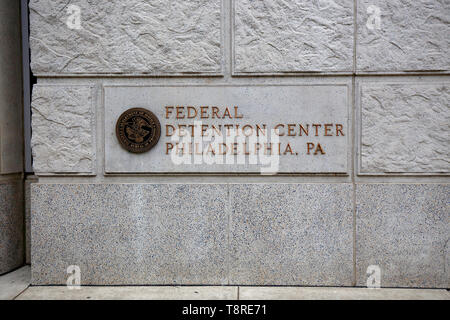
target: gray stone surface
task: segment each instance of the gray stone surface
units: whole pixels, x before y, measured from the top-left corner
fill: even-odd
[[[422,83],[405,83],[401,84],[381,83],[363,84],[361,91],[361,128],[361,173],[450,173],[450,83],[424,82]]]
[[[23,213],[23,196],[22,183],[20,180],[13,182],[0,182],[0,275],[7,272],[22,265],[24,260],[24,247],[23,222],[24,218]]]
[[[93,102],[93,90],[90,86],[44,85],[35,85],[33,90],[32,109],[32,134],[33,168],[37,175],[48,173],[93,173],[95,164],[95,155],[94,144],[95,138]]]
[[[24,185],[24,190],[25,194],[24,197],[25,201],[24,203],[25,213],[25,241],[26,245],[25,262],[30,265],[31,261],[31,183],[38,183],[37,177],[33,176],[27,176]]]
[[[184,73],[220,73],[222,60],[221,51],[221,0],[166,1],[162,0],[153,1],[131,0],[104,0],[90,1],[80,0],[70,1],[71,6],[78,6],[81,16],[80,29],[73,29],[74,22],[68,1],[40,0],[31,0],[30,5],[30,24],[31,64],[33,71],[38,74],[94,73],[157,74]],[[72,28],[68,27],[67,20]]]
[[[450,295],[447,290],[425,289],[385,289],[345,288],[327,287],[322,288],[312,287],[265,287],[205,286],[198,287],[192,286],[147,286],[143,287],[139,286],[127,287],[116,286],[102,287],[83,287],[79,290],[70,290],[62,286],[34,286],[28,288],[15,299],[18,300],[135,300],[217,300],[247,300],[450,300]]]
[[[147,286],[143,287],[139,286],[127,287],[83,287],[79,290],[70,290],[65,287],[58,286],[54,287],[45,286],[45,287],[34,286],[29,288],[16,299],[19,300],[237,300],[238,287],[212,286],[203,286],[199,287],[191,286]]]
[[[0,173],[18,173],[23,171],[22,154],[23,150],[22,101],[21,42],[20,17],[20,2],[4,0],[0,2],[0,33],[1,37],[0,48]]]
[[[0,276],[0,300],[12,300],[19,296],[23,291],[29,287],[30,283],[30,276],[31,272],[29,266],[26,266],[19,269],[4,275]]]
[[[450,300],[450,294],[445,290],[419,289],[385,289],[349,288],[318,288],[296,287],[239,287],[239,296],[240,300]]]
[[[167,143],[177,144],[167,134],[167,125],[177,126],[181,124],[194,125],[196,120],[205,125],[222,126],[222,136],[231,155],[231,143],[237,142],[227,140],[226,125],[237,124],[241,130],[248,123],[256,133],[256,125],[266,125],[268,139],[259,142],[261,146],[273,142],[273,152],[279,159],[278,173],[346,173],[348,169],[347,161],[349,146],[349,87],[343,84],[327,85],[312,85],[246,86],[174,86],[166,87],[154,86],[130,87],[122,86],[105,86],[105,172],[116,173],[213,172],[228,173],[233,172],[260,173],[262,169],[271,167],[268,161],[260,158],[256,164],[251,164],[248,156],[243,155],[243,142],[239,143],[239,152],[245,160],[245,164],[237,164],[238,157],[231,156],[231,164],[226,164],[225,160],[220,164],[208,164],[204,158],[196,165],[192,156],[189,164],[177,164],[172,161],[171,155],[167,153]],[[162,128],[161,137],[157,145],[147,153],[139,154],[132,154],[121,147],[116,138],[116,123],[121,114],[131,107],[145,108],[155,113],[161,123]],[[220,117],[228,107],[234,118],[235,112],[234,106],[238,106],[238,115],[242,115],[242,119],[225,117],[221,119],[212,119],[212,106],[218,106]],[[283,124],[280,134],[284,134],[279,140],[282,154],[278,157],[277,143],[270,139],[270,131],[279,124]],[[321,144],[325,154],[307,154],[307,143]],[[197,118],[187,119],[186,106],[195,106],[198,111]],[[208,119],[200,119],[200,106],[209,106]],[[247,139],[246,151],[255,154],[255,143]],[[184,106],[183,119],[176,119],[176,106]],[[211,155],[208,151],[211,139],[211,134],[204,141],[204,154]],[[310,130],[307,137],[303,131],[301,137],[299,123]],[[165,106],[174,106],[167,120]],[[342,125],[344,136],[336,132],[337,124]],[[325,124],[331,124],[328,136],[325,136]],[[312,124],[319,124],[317,136]],[[289,142],[292,152],[284,153]],[[289,137],[288,124],[292,124],[292,133]],[[184,143],[185,151],[189,150],[188,143]],[[217,146],[214,152],[219,153]],[[170,134],[174,129],[168,129]],[[192,141],[191,146],[196,146]]]
[[[227,284],[227,216],[224,210],[227,199],[226,185],[190,185],[108,184],[104,185],[92,184],[32,184],[32,281],[33,285],[58,284],[66,284],[68,276],[66,270],[71,265],[78,265],[81,270],[81,285],[186,284],[207,284],[218,285]]]
[[[445,0],[423,0],[419,1],[387,0],[376,1],[370,0],[357,0],[358,10],[357,35],[357,71],[395,72],[406,71],[450,71],[450,39],[448,35],[450,31],[450,3]],[[375,6],[380,10],[380,27],[367,27],[368,19],[370,26],[374,25],[371,17],[375,11],[367,13],[369,6]]]
[[[319,1],[278,0],[262,1],[239,0],[234,2],[235,7],[234,44],[234,72],[239,73],[319,72],[351,72],[353,68],[353,0],[334,1],[336,0]]]
[[[351,285],[353,276],[352,251],[352,186],[348,184],[279,184],[275,185],[177,184],[32,184],[32,281],[33,285],[66,284],[66,268],[72,264],[81,267],[81,285],[204,284],[303,285]]]
[[[352,195],[352,186],[348,184],[250,184],[248,185],[231,185],[230,190],[231,209],[230,228],[230,284],[255,285],[305,285],[350,286],[353,278]]]
[[[356,196],[357,205],[356,226],[356,252],[357,284],[365,287],[367,279],[366,271],[369,265],[378,265],[381,270],[381,287],[390,287],[450,288],[449,274],[450,266],[449,244],[450,228],[450,210],[448,201],[450,197],[450,185],[444,184],[358,184]]]

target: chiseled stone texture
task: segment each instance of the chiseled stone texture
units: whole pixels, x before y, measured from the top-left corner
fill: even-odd
[[[356,249],[357,284],[365,287],[367,279],[366,270],[369,265],[378,265],[381,270],[381,287],[403,287],[450,288],[450,277],[449,273],[450,265],[449,247],[450,227],[450,209],[449,205],[450,191],[450,186],[446,184],[361,184],[357,186]]]
[[[76,185],[64,184],[32,184],[32,283],[36,285],[51,284],[65,284],[68,276],[66,270],[69,265],[78,265],[81,270],[81,285],[166,284],[226,284],[227,274],[226,261],[227,231],[227,220],[225,210],[227,195],[226,185],[196,184],[189,185],[177,184],[80,184]]]
[[[423,0],[419,1],[395,0],[358,0],[357,42],[357,71],[395,72],[404,71],[450,71],[450,4],[448,0]],[[381,17],[379,28],[375,25],[371,17],[376,13],[367,9],[371,6],[379,8]]]
[[[32,145],[34,170],[37,175],[48,173],[92,173],[94,169],[95,152],[94,147],[94,118],[92,97],[93,89],[88,86],[50,86],[38,85],[33,87],[32,112]]]
[[[23,210],[22,197],[23,193],[21,180],[16,182],[0,182],[0,274],[5,273],[22,265],[24,260],[24,256],[23,215]]]
[[[361,136],[361,173],[450,173],[450,83],[419,84],[415,83],[405,83],[403,84],[362,84],[361,96],[362,131]]]
[[[265,1],[235,0],[234,52],[234,72],[239,73],[268,73],[291,72],[351,72],[353,68],[353,0],[321,0],[317,1],[301,0],[269,0]]]
[[[221,0],[166,1],[162,0],[149,1],[139,0],[98,0],[94,1],[82,0],[67,1],[59,0],[31,0],[30,5],[30,25],[31,65],[34,73],[40,74],[53,73],[115,73],[138,74],[143,73],[156,74],[179,73],[221,73]],[[81,29],[70,29],[66,22],[71,19],[69,25],[74,26],[70,8],[75,5],[79,7],[81,15]]]
[[[230,242],[230,284],[255,285],[306,285],[351,286],[353,277],[353,241],[352,184],[246,184],[230,186],[231,209]]]

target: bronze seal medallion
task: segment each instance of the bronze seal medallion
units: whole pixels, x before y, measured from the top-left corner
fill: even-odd
[[[124,112],[119,118],[116,125],[116,134],[121,146],[128,151],[134,153],[143,153],[149,151],[152,147],[156,145],[159,140],[161,133],[161,126],[159,120],[151,111],[141,108],[133,108]]]

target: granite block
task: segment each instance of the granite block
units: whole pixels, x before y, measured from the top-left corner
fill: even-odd
[[[362,83],[361,88],[360,106],[361,114],[361,126],[360,167],[359,174],[371,174],[414,173],[429,174],[450,173],[450,82],[438,82],[427,79],[419,83],[415,82],[395,83]]]
[[[351,72],[353,68],[353,0],[330,1],[280,0],[261,1],[238,0],[234,2],[234,73],[281,73],[304,72]]]
[[[81,272],[81,285],[195,284],[227,285],[227,216],[225,211],[227,196],[226,185],[202,184],[183,185],[178,184],[32,184],[32,281],[33,285],[58,284],[65,284],[68,277],[66,270],[71,265],[79,265]]]
[[[38,182],[37,178],[34,176],[28,176],[24,184],[24,198],[25,202],[24,203],[25,225],[25,260],[26,264],[31,264],[31,184]]]
[[[169,74],[192,73],[220,73],[222,68],[221,37],[221,0],[192,0],[186,1],[100,0],[93,1],[79,0],[68,1],[58,0],[31,0],[30,5],[30,30],[31,66],[34,74]]]
[[[379,265],[381,272],[381,287],[390,287],[450,288],[450,282],[449,270],[450,266],[449,244],[450,230],[450,185],[446,184],[358,184],[356,194],[357,207],[356,226],[356,251],[357,285],[366,286],[367,277],[366,272],[369,265]]]
[[[22,265],[24,260],[24,250],[23,217],[23,190],[21,181],[9,182],[0,182],[0,274],[8,272]]]
[[[449,1],[427,0],[414,1],[394,0],[357,0],[358,11],[356,45],[357,70],[361,72],[392,72],[415,71],[450,71],[450,40],[449,36],[450,30],[450,22],[449,18],[450,6]]]
[[[237,285],[294,285],[351,286],[353,277],[353,229],[352,184],[244,184],[230,186],[231,215],[230,230],[230,284]]]

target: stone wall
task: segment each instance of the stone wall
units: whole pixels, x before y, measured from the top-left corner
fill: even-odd
[[[449,236],[450,110],[449,91],[450,79],[449,6],[445,1],[431,0],[407,2],[399,0],[327,0],[311,1],[287,0],[97,1],[73,0],[68,7],[66,1],[32,0],[30,6],[32,68],[39,81],[33,91],[33,145],[34,168],[40,182],[32,185],[32,276],[34,284],[66,284],[68,265],[80,265],[83,284],[206,284],[366,286],[368,266],[380,266],[383,287],[449,287]],[[230,87],[268,87],[279,86],[348,88],[339,115],[348,126],[339,157],[339,169],[331,158],[328,166],[315,171],[294,171],[270,176],[246,172],[221,172],[154,170],[133,170],[137,157],[128,162],[114,153],[113,110],[108,101],[128,100],[127,94],[110,94],[109,88],[151,88]],[[129,104],[138,104],[147,99],[135,89]],[[318,96],[305,94],[309,102]]]
[[[0,47],[0,275],[22,265],[24,256],[23,197],[22,174],[23,170],[22,97],[21,39],[20,18],[20,3],[3,0],[0,3],[0,33],[2,40]]]

